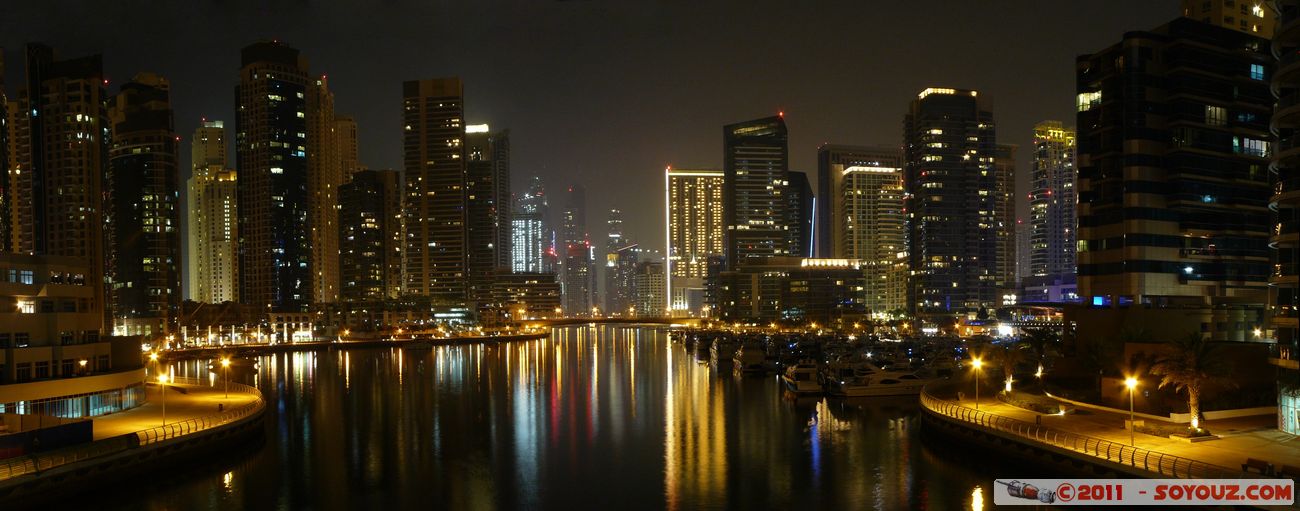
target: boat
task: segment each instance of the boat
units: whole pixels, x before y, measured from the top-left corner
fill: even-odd
[[[818,377],[818,370],[815,362],[809,359],[803,359],[796,363],[787,367],[782,376],[785,386],[791,391],[797,394],[818,394],[824,392]]]
[[[822,373],[823,383],[827,393],[834,396],[855,397],[871,395],[869,389],[872,377],[880,373],[879,368],[864,360],[842,359],[832,361]]]
[[[857,396],[890,396],[919,395],[925,385],[936,379],[934,378],[926,378],[912,372],[882,372],[866,377],[865,388],[857,391]]]
[[[714,341],[710,349],[711,363],[715,368],[732,362],[735,354],[739,349],[739,343],[733,339],[729,338],[721,338]]]

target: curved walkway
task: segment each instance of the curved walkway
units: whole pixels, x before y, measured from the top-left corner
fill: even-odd
[[[83,462],[91,462],[100,458],[163,442],[185,439],[197,434],[259,417],[266,406],[261,394],[256,388],[233,382],[229,384],[229,398],[225,394],[225,382],[219,380],[211,387],[207,381],[179,377],[176,383],[168,383],[166,391],[166,423],[163,422],[162,390],[152,383],[147,390],[149,403],[126,411],[93,418],[94,442],[0,460],[0,486],[5,486],[12,479],[22,476],[39,476],[43,471]]]

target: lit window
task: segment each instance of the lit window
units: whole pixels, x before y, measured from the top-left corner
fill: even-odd
[[[1205,124],[1213,126],[1222,126],[1226,124],[1227,112],[1225,108],[1216,106],[1206,105],[1205,108]]]
[[[1102,95],[1101,91],[1082,93],[1077,95],[1077,108],[1079,112],[1087,111],[1099,105],[1102,99]]]
[[[1250,78],[1254,80],[1265,80],[1265,72],[1263,64],[1250,64]]]

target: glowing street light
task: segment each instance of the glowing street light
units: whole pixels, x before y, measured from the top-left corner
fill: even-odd
[[[221,361],[221,365],[223,369],[224,374],[225,386],[225,398],[228,398],[228,389],[229,379],[228,374],[230,363],[230,358],[223,358]]]
[[[1130,397],[1130,419],[1129,423],[1130,435],[1130,445],[1135,446],[1135,427],[1134,396],[1135,390],[1138,384],[1138,380],[1134,377],[1131,376],[1126,378],[1125,384],[1129,391]]]
[[[162,409],[162,425],[165,426],[166,424],[166,416],[165,414],[166,410],[165,406],[166,388],[166,384],[169,379],[167,374],[163,374],[158,376],[158,380],[160,384]]]
[[[972,358],[972,365],[975,372],[975,409],[978,410],[979,404],[978,384],[979,380],[979,372],[982,366],[982,360],[978,358]]]

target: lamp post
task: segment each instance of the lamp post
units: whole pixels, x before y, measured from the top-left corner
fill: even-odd
[[[158,380],[160,384],[160,390],[162,395],[161,399],[162,407],[162,425],[165,426],[166,424],[166,418],[165,414],[166,410],[165,405],[166,388],[166,384],[169,378],[167,374],[162,374],[158,376]]]
[[[982,360],[978,358],[972,358],[972,365],[975,372],[975,409],[978,410],[979,406],[978,381],[979,383],[979,372],[982,366]]]
[[[223,358],[221,361],[221,367],[222,365],[224,376],[225,398],[228,398],[228,389],[229,379],[228,374],[230,363],[230,358]]]
[[[1134,377],[1126,377],[1125,384],[1129,390],[1130,398],[1130,419],[1129,423],[1130,437],[1130,445],[1135,446],[1135,428],[1134,395],[1138,382],[1138,380]]]

